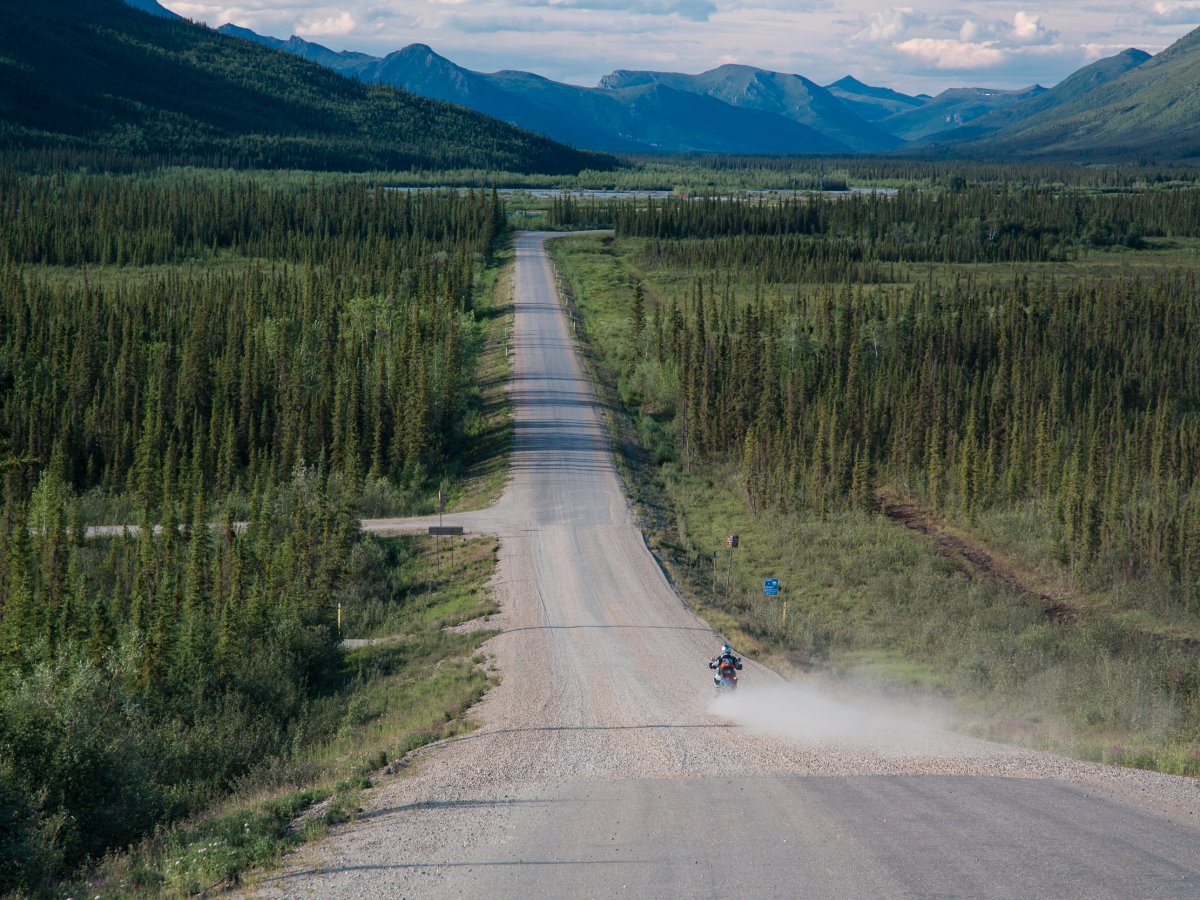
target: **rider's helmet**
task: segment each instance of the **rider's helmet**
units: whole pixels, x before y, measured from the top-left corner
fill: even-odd
[[[721,650],[721,656],[733,654],[733,648],[726,643],[722,645]]]

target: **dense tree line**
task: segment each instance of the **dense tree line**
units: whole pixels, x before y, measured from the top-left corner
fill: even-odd
[[[933,508],[970,516],[983,509],[1040,499],[1057,511],[1063,555],[1083,562],[1103,557],[1127,573],[1154,570],[1185,586],[1200,609],[1200,361],[1195,352],[1200,333],[1196,277],[1191,273],[1067,284],[1018,277],[1006,284],[963,277],[951,286],[929,283],[872,290],[831,286],[742,303],[726,280],[694,278],[684,295],[649,304],[639,286],[631,294],[627,373],[636,389],[670,375],[680,454],[689,466],[711,457],[739,462],[747,500],[754,507],[831,509],[872,505],[878,485],[905,485]]]
[[[442,191],[394,191],[357,182],[290,185],[279,178],[265,183],[243,176],[184,177],[155,180],[74,175],[27,176],[0,170],[0,208],[5,226],[0,233],[0,261],[75,266],[85,264],[152,265],[208,258],[222,249],[253,257],[299,262],[343,271],[349,266],[381,278],[388,270],[414,270],[417,256],[435,244],[452,241],[472,253],[485,253],[504,220],[496,192],[467,192],[464,202]]]
[[[275,482],[302,461],[322,461],[354,478],[366,474],[418,480],[439,458],[441,439],[462,412],[462,319],[469,313],[475,266],[499,232],[501,217],[497,197],[327,188],[297,193],[263,190],[246,180],[209,188],[141,185],[127,180],[0,179],[0,198],[20,227],[4,232],[0,271],[0,422],[16,453],[61,460],[62,476],[76,489],[98,486],[111,493],[134,491],[153,509],[161,497],[156,463],[170,457],[190,482],[205,484],[220,496],[262,477]],[[206,255],[216,248],[297,265],[259,265],[234,272],[175,269],[158,276],[127,280],[46,280],[18,263],[159,263]]]
[[[756,156],[696,153],[667,155],[629,155],[630,159],[650,169],[677,166],[700,175],[708,174],[712,183],[739,183],[781,189],[843,189],[846,184],[908,184],[941,185],[955,189],[969,183],[1050,185],[1103,190],[1128,189],[1147,185],[1195,183],[1200,173],[1194,166],[1182,165],[1174,169],[1130,164],[1083,166],[1051,162],[1009,162],[930,159],[911,154],[843,156]]]
[[[1036,262],[1065,259],[1081,248],[1118,245],[1139,248],[1147,237],[1192,237],[1200,234],[1200,204],[1195,190],[1088,193],[1038,187],[977,185],[954,190],[899,190],[896,194],[799,195],[733,202],[723,197],[585,201],[567,196],[556,198],[548,215],[555,224],[606,223],[620,236],[652,238],[648,252],[654,263],[689,268],[745,271],[773,281],[833,280],[852,281],[878,280],[873,263],[907,263]]]
[[[199,808],[255,767],[338,726],[312,712],[339,659],[333,614],[342,591],[358,597],[394,580],[354,563],[381,557],[363,553],[355,506],[368,480],[420,488],[443,461],[460,426],[471,375],[464,337],[475,325],[472,298],[477,271],[501,232],[504,214],[494,193],[368,191],[360,186],[287,187],[243,179],[190,181],[0,176],[0,418],[0,890],[36,890],[52,877]],[[122,537],[83,538],[84,493],[119,499],[135,510],[136,529]],[[244,532],[233,522],[249,512]]]

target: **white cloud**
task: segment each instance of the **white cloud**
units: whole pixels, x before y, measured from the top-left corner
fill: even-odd
[[[1156,24],[1195,24],[1200,23],[1200,3],[1194,2],[1171,2],[1171,0],[1157,0],[1151,3],[1146,11],[1146,20]]]
[[[895,45],[897,50],[914,58],[935,69],[942,70],[971,70],[995,67],[1005,62],[1007,57],[1005,51],[995,46],[994,42],[979,43],[950,39],[914,38]]]
[[[1025,45],[1051,43],[1057,38],[1057,34],[1049,30],[1042,25],[1040,16],[1023,11],[1017,11],[1014,16],[1012,26],[1012,35],[1015,40]]]
[[[1058,32],[1047,27],[1041,14],[1019,9],[1006,18],[963,17],[960,11],[919,12],[910,7],[897,7],[873,13],[859,22],[859,28],[849,39],[852,46],[872,45],[873,63],[880,68],[891,67],[895,72],[910,73],[1019,71],[1022,65],[1042,59],[1060,59],[1063,64],[1083,58],[1082,46],[1061,43]]]
[[[1027,46],[1053,44],[1058,38],[1058,33],[1045,27],[1042,23],[1041,16],[1018,10],[1010,20],[983,21],[976,19],[964,19],[958,30],[959,41],[974,43],[992,42],[1001,47]]]
[[[297,24],[295,28],[295,34],[305,37],[310,36],[344,36],[353,33],[357,27],[357,23],[350,13],[343,10],[340,14],[326,18],[317,19],[303,18]]]
[[[821,11],[833,9],[836,4],[830,0],[720,0],[719,5],[723,11],[734,12],[770,10],[789,13],[800,13]]]
[[[717,5],[709,0],[523,0],[523,5],[561,9],[627,13],[635,15],[656,16],[669,16],[674,15],[686,20],[705,23],[713,13],[717,11]]]
[[[552,26],[539,16],[483,16],[479,17],[463,16],[453,16],[445,23],[450,27],[467,34],[477,33],[484,34],[506,32],[540,32],[551,30]]]
[[[884,43],[893,42],[907,33],[912,27],[923,24],[926,20],[925,16],[910,7],[898,7],[874,12],[867,19],[862,29],[852,37],[856,40],[871,43]]]

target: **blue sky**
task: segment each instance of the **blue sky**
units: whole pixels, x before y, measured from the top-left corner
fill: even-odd
[[[278,2],[274,0],[159,0],[181,15],[215,26],[229,22],[283,38],[295,34],[330,47],[383,54],[415,42],[426,43],[455,62],[476,70],[522,69],[576,84],[592,85],[604,74],[619,68],[698,72],[729,61],[802,74],[825,84],[849,73],[867,82],[910,92],[936,92],[951,86],[1019,87],[1036,82],[1050,86],[1086,63],[1132,46],[1155,53],[1200,25],[1200,0],[1088,0],[1034,4],[979,0],[969,5],[943,0],[891,6],[853,0],[367,0]]]

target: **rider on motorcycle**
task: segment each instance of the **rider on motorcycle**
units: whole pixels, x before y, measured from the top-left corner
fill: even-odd
[[[720,655],[709,662],[709,668],[719,670],[714,677],[714,682],[720,684],[720,667],[723,665],[731,665],[736,670],[742,670],[742,661],[740,657],[736,656],[731,646],[726,643],[722,645]]]

